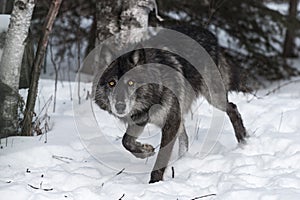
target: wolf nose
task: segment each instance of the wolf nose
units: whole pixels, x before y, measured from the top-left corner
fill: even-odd
[[[121,102],[118,102],[115,106],[117,112],[120,114],[124,113],[126,106],[126,104]]]

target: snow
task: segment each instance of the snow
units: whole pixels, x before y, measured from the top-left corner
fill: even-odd
[[[173,19],[178,20],[188,20],[186,21],[190,20],[190,18],[186,12],[182,11],[177,12],[173,11],[169,11],[171,12],[167,12],[166,15],[167,15]]]
[[[9,25],[10,19],[10,15],[6,15],[2,14],[0,16],[0,23],[1,21],[0,26],[0,32],[8,31],[7,30]]]
[[[289,6],[289,4],[285,2],[279,3],[273,2],[269,2],[264,4],[269,8],[273,10],[275,10],[281,13],[282,14],[287,15]],[[299,12],[300,8],[300,4],[299,3],[297,9]]]
[[[288,3],[279,3],[273,2],[269,2],[264,4],[270,9],[280,12],[282,14],[286,15],[288,12],[288,7],[289,7]]]
[[[133,158],[129,161],[122,157],[105,156],[104,154],[111,155],[118,155],[105,152],[99,156],[90,148],[89,143],[97,147],[100,151],[108,146],[113,146],[112,150],[121,155],[131,156],[121,145],[120,138],[125,128],[117,120],[94,107],[99,129],[108,135],[112,142],[101,147],[101,141],[92,139],[87,142],[85,135],[92,136],[88,130],[82,133],[78,119],[88,120],[81,123],[92,123],[93,119],[85,119],[82,115],[78,116],[77,110],[90,104],[84,98],[91,85],[82,83],[81,88],[82,103],[79,107],[74,94],[73,105],[70,99],[70,91],[67,82],[58,82],[57,112],[52,114],[52,103],[49,109],[52,130],[45,135],[33,137],[14,137],[1,141],[0,158],[0,193],[1,199],[29,199],[33,200],[56,199],[98,199],[102,200],[113,199],[134,200],[143,199],[171,200],[178,199],[187,200],[210,194],[217,194],[203,199],[211,199],[230,200],[247,198],[264,200],[269,199],[281,199],[298,200],[300,196],[300,92],[300,81],[283,87],[274,93],[264,96],[270,90],[277,87],[277,83],[268,89],[258,91],[256,95],[261,99],[249,94],[235,93],[230,94],[230,99],[237,104],[242,115],[250,136],[246,145],[241,146],[237,145],[229,119],[226,117],[223,126],[223,132],[218,138],[213,150],[209,154],[204,156],[199,153],[204,137],[211,124],[212,109],[204,99],[199,99],[196,105],[201,107],[194,112],[194,118],[200,118],[199,131],[193,140],[190,150],[183,158],[173,161],[166,171],[164,181],[148,185],[149,177],[148,167],[153,163],[149,157],[148,161]],[[54,92],[54,82],[50,80],[41,80],[37,109],[41,110],[45,103]],[[135,163],[137,167],[135,172],[126,169],[118,174],[126,166],[132,167]],[[194,130],[188,120],[187,125],[189,131]],[[150,126],[149,130],[156,132],[158,128]],[[151,144],[160,143],[151,137]],[[171,167],[174,168],[175,176],[173,179]],[[104,160],[109,163],[110,167],[105,166]],[[76,88],[77,83],[72,83],[72,88]],[[118,163],[117,167],[110,164]],[[22,96],[27,91],[22,90]],[[145,168],[140,168],[144,162]],[[294,81],[300,80],[298,76]]]
[[[8,15],[0,14],[0,33],[8,31],[7,30],[9,25],[10,19],[10,15]],[[0,61],[2,57],[3,50],[4,49],[0,48]]]

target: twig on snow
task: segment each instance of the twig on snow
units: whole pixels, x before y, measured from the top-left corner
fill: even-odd
[[[114,175],[110,178],[106,180],[106,181],[101,184],[101,187],[103,187],[105,183],[109,182],[111,180],[117,176],[123,173],[125,169],[124,167],[123,169]]]
[[[30,184],[27,185],[34,189],[39,190],[47,191],[51,191],[54,189],[52,188],[42,188],[42,182],[40,183],[40,187],[36,187]]]
[[[121,200],[122,200],[125,195],[125,193],[118,199]]]
[[[300,79],[296,79],[296,80],[289,81],[285,83],[281,84],[280,84],[275,88],[269,91],[262,96],[258,96],[257,94],[257,90],[255,93],[252,93],[253,97],[257,98],[258,99],[262,99],[267,96],[268,96],[273,93],[274,93],[284,87],[294,83],[300,82]],[[253,99],[248,100],[248,104],[250,102],[255,98],[251,98]]]
[[[175,171],[173,166],[171,167],[172,173],[172,178],[176,177],[175,176]]]
[[[207,194],[209,195],[205,195],[197,197],[196,197],[190,200],[195,200],[204,198],[214,196],[216,196],[216,194]]]
[[[68,157],[64,157],[60,156],[52,155],[52,158],[56,159],[69,164],[71,162],[68,162],[73,160],[73,159]]]
[[[283,116],[283,112],[281,112],[280,123],[279,124],[278,131],[279,133],[281,128]]]

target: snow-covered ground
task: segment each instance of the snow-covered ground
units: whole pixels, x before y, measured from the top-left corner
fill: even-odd
[[[201,107],[194,112],[194,118],[200,118],[199,129],[189,152],[182,158],[171,163],[165,174],[164,181],[148,185],[149,173],[136,173],[127,171],[128,161],[122,157],[102,157],[91,150],[84,139],[88,131],[81,131],[79,123],[88,123],[95,118],[88,119],[83,117],[84,121],[78,122],[78,114],[74,117],[73,109],[80,107],[74,98],[74,108],[70,99],[69,83],[59,81],[56,113],[52,114],[52,103],[49,109],[52,130],[47,135],[32,137],[15,137],[1,141],[0,158],[0,199],[25,200],[63,199],[80,200],[84,199],[123,200],[170,200],[190,200],[204,195],[215,194],[202,199],[216,199],[223,200],[246,199],[275,200],[279,199],[300,200],[300,194],[300,82],[287,85],[275,93],[264,96],[269,90],[278,86],[274,84],[271,89],[258,91],[256,95],[264,98],[258,98],[251,95],[232,93],[229,98],[237,104],[241,113],[250,136],[246,145],[239,147],[236,143],[232,127],[226,116],[223,126],[223,131],[215,145],[214,149],[208,155],[204,156],[199,153],[203,138],[211,124],[212,108],[204,101],[200,99],[197,106]],[[110,136],[114,139],[110,145],[116,149],[119,154],[131,156],[121,145],[122,127],[118,122],[111,117],[102,113],[94,107],[97,116],[100,121],[99,129],[105,133],[114,132]],[[37,108],[41,108],[53,93],[54,82],[50,80],[41,80],[39,97]],[[98,140],[89,140],[98,150],[105,149]],[[81,85],[82,97],[85,97],[89,85]],[[151,158],[148,162],[136,159],[132,155],[132,163],[136,161],[143,162],[145,166],[151,165]],[[117,162],[119,167],[112,169],[104,165],[110,165]],[[173,167],[175,174],[173,179],[171,167]],[[76,84],[72,83],[73,91]],[[149,130],[156,130],[151,126]],[[195,128],[188,127],[189,131]],[[83,98],[81,104],[85,104]],[[125,170],[120,172],[124,166]]]
[[[300,81],[283,87],[274,93],[264,96],[279,84],[274,84],[267,89],[258,91],[256,96],[232,93],[229,98],[237,104],[249,133],[250,137],[246,145],[242,146],[237,145],[229,119],[225,117],[224,123],[218,124],[224,128],[214,144],[214,149],[204,156],[200,152],[208,130],[212,128],[211,123],[213,108],[200,98],[195,106],[193,120],[187,117],[187,127],[192,143],[189,152],[179,160],[173,159],[165,174],[164,181],[149,185],[149,171],[155,157],[147,160],[140,160],[133,157],[122,147],[120,139],[124,131],[124,126],[112,117],[89,105],[89,101],[84,100],[91,85],[81,85],[81,106],[77,104],[76,83],[58,82],[56,113],[52,113],[52,103],[48,110],[51,120],[50,124],[51,130],[45,135],[33,137],[14,137],[1,141],[0,158],[0,199],[25,200],[49,200],[54,199],[87,200],[153,200],[190,200],[207,195],[200,199],[236,200],[244,199],[275,200],[281,199],[300,200],[300,194]],[[41,80],[37,106],[38,114],[43,107],[54,91],[54,82],[50,80]],[[98,128],[94,132],[101,131],[107,136],[103,142],[86,128],[86,132],[82,127],[89,127],[93,122],[97,122]],[[267,5],[286,14],[287,4],[279,5]],[[155,127],[150,126],[145,133],[160,137]],[[158,137],[147,137],[155,147],[159,142]],[[73,103],[70,99],[70,90],[74,94]],[[174,178],[172,178],[172,166],[174,170]],[[90,114],[89,119],[84,113]]]

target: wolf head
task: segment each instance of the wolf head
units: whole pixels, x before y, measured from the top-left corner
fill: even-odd
[[[152,98],[155,87],[153,83],[152,85],[153,80],[157,80],[157,76],[153,73],[149,67],[143,67],[143,64],[146,64],[146,57],[144,49],[138,49],[140,50],[135,50],[124,55],[123,55],[112,62],[104,72],[100,78],[96,87],[95,97],[95,101],[101,108],[118,117],[121,118],[132,115],[135,112],[139,110],[143,111],[147,109],[147,107],[152,103],[151,99],[149,102],[150,94]]]

